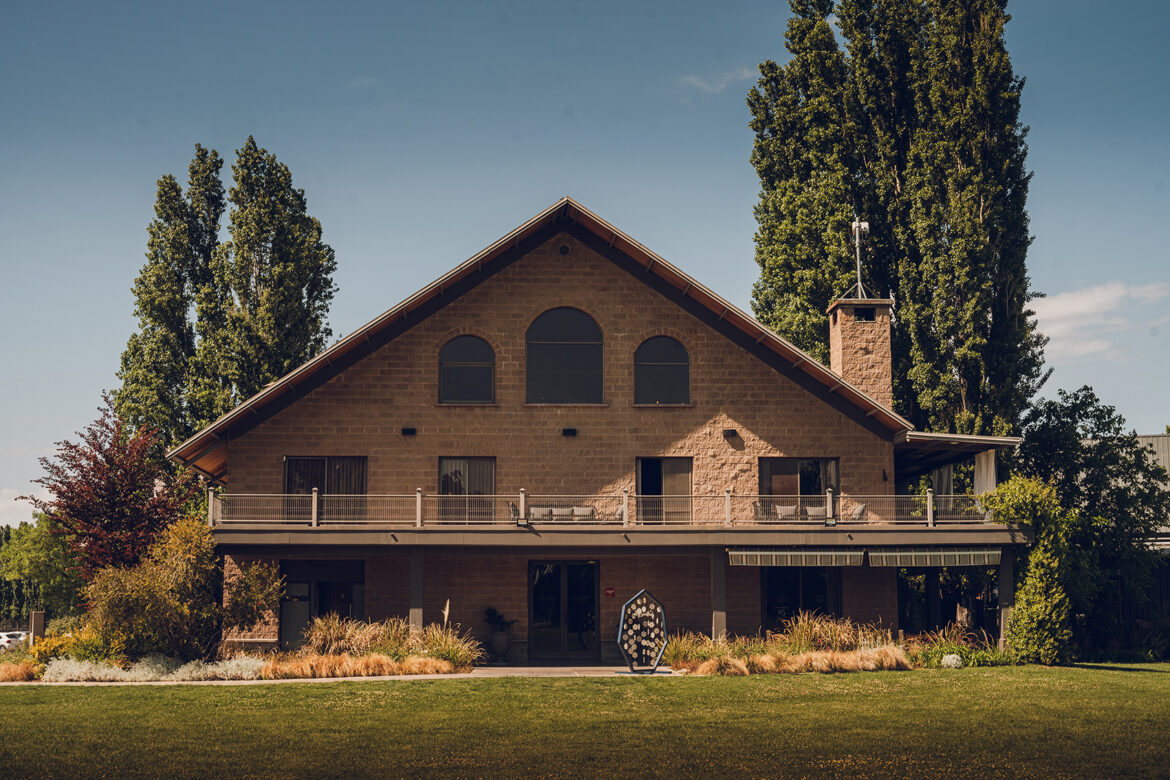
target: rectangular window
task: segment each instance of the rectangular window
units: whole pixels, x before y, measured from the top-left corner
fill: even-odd
[[[692,458],[638,458],[637,510],[639,522],[648,523],[689,524],[692,519],[691,485],[692,471]]]
[[[366,490],[367,457],[285,457],[284,493],[289,494],[310,494],[315,487],[320,494],[341,495],[364,495]]]
[[[476,498],[477,496],[492,497],[496,494],[495,477],[495,457],[440,457],[439,462],[439,492],[441,496],[439,510],[441,521],[457,523],[491,523],[494,519],[494,500],[490,498]]]
[[[853,309],[854,319],[857,322],[871,322],[875,321],[875,308],[871,307],[859,307]]]
[[[331,457],[285,457],[284,493],[293,496],[308,496],[315,487],[318,491],[318,522],[347,522],[360,521],[366,519],[366,498],[347,498],[366,495],[367,458],[363,456]],[[286,498],[284,514],[287,520],[310,521],[312,503],[303,498]]]
[[[770,496],[810,496],[823,495],[829,488],[839,493],[838,480],[838,459],[832,458],[809,459],[787,458],[760,458],[759,466],[760,484],[759,495]]]
[[[756,506],[757,519],[761,521],[785,523],[824,520],[830,511],[826,495],[828,489],[838,492],[838,460],[831,458],[810,459],[790,458],[760,458],[759,465],[760,484],[759,489],[760,499]]]

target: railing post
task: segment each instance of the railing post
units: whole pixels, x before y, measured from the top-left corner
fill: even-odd
[[[421,488],[416,488],[416,527],[422,527],[423,523],[423,492]]]
[[[928,527],[933,527],[935,524],[935,496],[933,488],[928,488],[926,495],[926,514]]]
[[[629,488],[623,488],[622,509],[622,523],[627,526],[630,524],[629,511]]]
[[[834,491],[830,488],[826,490],[826,518],[825,522],[826,526],[836,526],[836,521],[834,509]]]
[[[318,527],[319,490],[315,486],[312,490],[311,507],[311,527]]]
[[[518,525],[527,525],[526,496],[527,496],[525,488],[521,488],[519,498],[519,512]]]
[[[731,501],[731,496],[732,492],[731,488],[725,488],[725,526],[732,526]]]
[[[216,495],[213,487],[208,486],[207,491],[207,501],[208,503],[207,516],[208,527],[214,527],[215,523],[215,507]]]

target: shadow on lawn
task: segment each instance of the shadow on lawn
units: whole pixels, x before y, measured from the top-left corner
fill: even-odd
[[[1162,669],[1144,668],[1140,666],[1121,666],[1093,663],[1075,663],[1070,665],[1073,668],[1110,671],[1131,672],[1161,673],[1163,674],[1170,673],[1170,668]]]

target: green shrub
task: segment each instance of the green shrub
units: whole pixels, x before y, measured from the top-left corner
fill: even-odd
[[[1007,622],[1006,635],[1007,643],[1022,662],[1050,665],[1066,663],[1071,659],[1072,633],[1070,619],[1070,602],[1062,584],[1062,568],[1060,560],[1042,541],[1030,552],[1026,578],[1016,597],[1016,603]]]
[[[85,622],[85,615],[68,615],[49,620],[45,630],[47,636],[66,634],[81,629]]]
[[[999,650],[996,642],[985,634],[978,635],[968,632],[960,625],[953,623],[939,632],[928,632],[918,639],[908,643],[908,655],[913,665],[920,667],[939,668],[944,657],[951,654],[958,655],[962,661],[964,667],[979,667],[1012,665],[1020,662],[1013,652]]]
[[[123,637],[127,653],[135,657],[156,653],[184,659],[212,658],[225,630],[252,627],[278,608],[283,584],[275,565],[259,563],[244,566],[230,583],[228,604],[220,598],[222,572],[211,533],[204,522],[192,518],[177,521],[160,533],[142,562],[131,568],[106,568],[99,571],[85,590],[91,605],[88,622],[100,635]]]

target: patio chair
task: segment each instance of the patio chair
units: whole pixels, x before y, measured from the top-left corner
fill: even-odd
[[[810,520],[824,520],[827,516],[828,511],[827,507],[807,506],[804,508],[805,516]]]
[[[553,508],[545,506],[534,506],[529,508],[529,517],[531,521],[551,521],[553,518]]]
[[[782,522],[789,521],[793,521],[797,518],[798,505],[775,505],[774,509],[777,519]]]
[[[573,506],[571,510],[572,512],[572,520],[575,522],[593,522],[595,513],[593,506]]]
[[[856,505],[851,514],[851,521],[857,523],[862,522],[866,514],[867,506],[865,503],[861,503]]]

